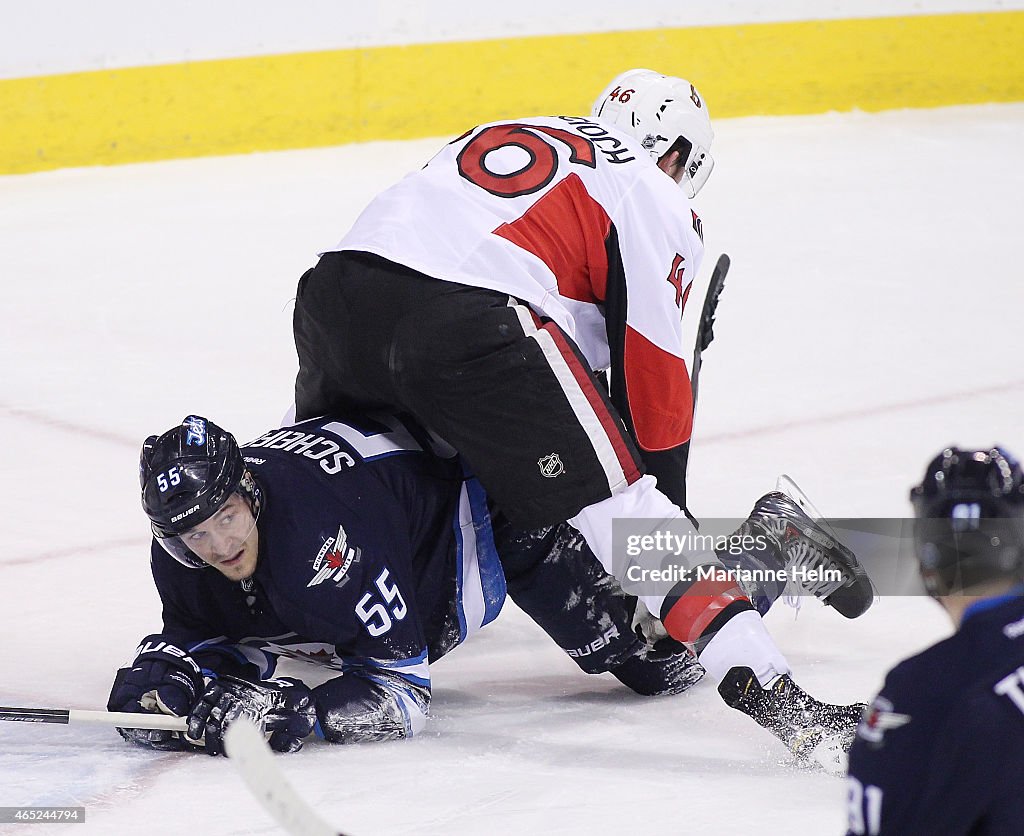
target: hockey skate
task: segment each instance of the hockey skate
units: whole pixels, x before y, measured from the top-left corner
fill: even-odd
[[[852,619],[861,615],[872,605],[874,593],[870,580],[854,554],[808,514],[794,498],[780,491],[773,491],[759,499],[741,530],[765,535],[783,560],[793,588],[813,595],[835,609],[844,616]]]
[[[803,766],[816,764],[831,774],[839,775],[845,773],[848,751],[855,738],[857,726],[866,705],[862,703],[847,705],[831,705],[816,700],[795,684],[789,675],[781,675],[769,689],[763,688],[750,668],[734,666],[718,686],[718,691],[727,705],[744,713],[779,739]]]

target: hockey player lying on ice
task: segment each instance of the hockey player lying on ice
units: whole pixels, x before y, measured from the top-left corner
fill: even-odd
[[[220,754],[224,729],[241,714],[265,725],[273,749],[294,752],[311,732],[337,743],[413,736],[425,723],[430,696],[430,664],[497,616],[508,588],[513,598],[588,672],[609,671],[639,694],[681,693],[704,673],[684,646],[664,638],[653,648],[658,631],[633,632],[635,602],[605,573],[576,531],[565,523],[528,533],[517,531],[492,510],[479,484],[416,425],[390,417],[372,420],[316,419],[269,431],[240,449],[231,435],[200,416],[188,416],[181,425],[144,443],[140,465],[143,504],[152,524],[151,568],[163,605],[163,629],[141,641],[134,663],[117,672],[107,708],[119,711],[157,711],[189,717],[189,734],[123,729],[126,739],[158,749],[196,748]],[[798,752],[794,739],[844,746],[856,720],[856,707],[823,706],[810,700],[787,677],[749,712]],[[296,679],[270,679],[281,655],[336,669],[338,675],[311,689]],[[770,549],[741,558],[751,565],[785,565],[787,542],[806,538],[792,532],[773,535]],[[778,532],[777,519],[757,509],[745,525]],[[769,607],[774,595],[768,592],[760,603]]]
[[[151,567],[163,606],[163,630],[142,641],[133,664],[118,671],[107,708],[114,711],[156,710],[192,718],[191,740],[176,733],[128,730],[124,737],[155,748],[176,749],[200,744],[211,754],[220,753],[223,728],[240,712],[266,724],[275,750],[292,751],[312,732],[338,743],[412,736],[424,726],[430,698],[430,664],[498,616],[508,588],[515,600],[589,673],[608,671],[641,694],[680,693],[704,673],[682,645],[663,642],[655,654],[633,629],[635,604],[603,570],[568,524],[522,534],[489,512],[485,495],[476,480],[466,476],[458,459],[410,422],[320,419],[269,431],[240,449],[233,436],[200,416],[188,416],[181,425],[145,442],[140,463],[143,505],[152,523]],[[311,690],[295,679],[269,680],[281,655],[336,669],[341,674]],[[570,606],[566,590],[578,594]]]

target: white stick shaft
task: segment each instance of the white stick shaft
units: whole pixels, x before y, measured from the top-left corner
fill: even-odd
[[[183,732],[187,730],[187,723],[186,718],[167,715],[146,713],[113,712],[94,710],[80,710],[70,709],[69,714],[69,723],[87,723],[128,728],[178,731]]]
[[[322,819],[306,800],[301,797],[281,771],[263,735],[249,722],[239,720],[230,725],[225,735],[225,744],[230,761],[239,771],[246,784],[264,808],[287,833],[297,836],[345,836]]]

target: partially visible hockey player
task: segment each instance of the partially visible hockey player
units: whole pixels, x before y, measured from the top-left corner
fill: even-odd
[[[493,619],[502,606],[506,588],[484,495],[475,479],[465,477],[458,459],[431,454],[429,438],[414,426],[386,416],[382,422],[320,419],[270,431],[240,450],[232,436],[200,416],[188,416],[181,425],[145,443],[140,461],[143,505],[152,523],[151,569],[163,606],[162,630],[142,640],[133,663],[118,672],[107,707],[114,711],[157,711],[190,717],[190,735],[125,729],[126,738],[157,748],[201,747],[218,755],[225,726],[242,713],[266,725],[274,749],[293,752],[313,729],[328,740],[339,742],[409,737],[423,727],[430,698],[430,664]],[[628,598],[591,555],[581,553],[579,539],[567,524],[525,536],[502,522],[497,535],[515,598],[587,672],[609,671],[640,694],[679,693],[704,673],[682,647],[655,654],[634,632]],[[315,662],[341,673],[312,689],[295,678],[271,679],[279,655]],[[574,605],[550,595],[552,587],[573,591]]]
[[[504,514],[522,531],[570,521],[607,570],[622,580],[628,564],[613,554],[613,520],[641,519],[694,534],[687,519],[684,471],[694,407],[685,359],[695,340],[683,330],[682,313],[703,255],[703,224],[690,202],[712,172],[712,130],[705,103],[695,87],[685,80],[638,68],[616,77],[594,103],[592,115],[518,119],[480,126],[453,140],[424,166],[375,198],[334,251],[327,252],[299,281],[293,327],[299,363],[295,395],[298,418],[377,407],[411,414],[459,451]],[[714,551],[687,553],[690,580],[639,597],[673,638],[696,649],[703,667],[718,681],[753,682],[763,697],[756,712],[747,701],[731,701],[777,733],[784,724],[807,716],[805,696],[789,680],[789,666],[744,590],[731,580],[698,577],[698,567],[721,565]],[[812,591],[849,618],[862,614],[873,600],[870,583],[853,556],[821,532],[789,498],[775,492],[757,501],[748,525],[780,539],[781,566],[799,554],[813,567],[840,571],[840,579]],[[594,372],[611,368],[611,394],[596,381]],[[851,711],[845,711],[842,739],[852,738]]]
[[[1003,449],[965,450],[950,446],[929,463],[921,484],[910,493],[915,515],[914,542],[924,586],[948,613],[957,631],[952,636],[894,667],[866,714],[850,752],[848,787],[848,836],[1016,836],[1024,831],[1024,622],[1024,476],[1018,463]]]

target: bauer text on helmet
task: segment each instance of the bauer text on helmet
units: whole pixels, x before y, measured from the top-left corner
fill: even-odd
[[[591,115],[625,131],[637,139],[657,162],[672,151],[678,151],[684,163],[684,172],[681,181],[690,197],[694,197],[706,181],[714,165],[710,152],[713,133],[706,105],[694,85],[684,79],[668,76],[646,69],[632,69],[614,78],[594,103]]]

